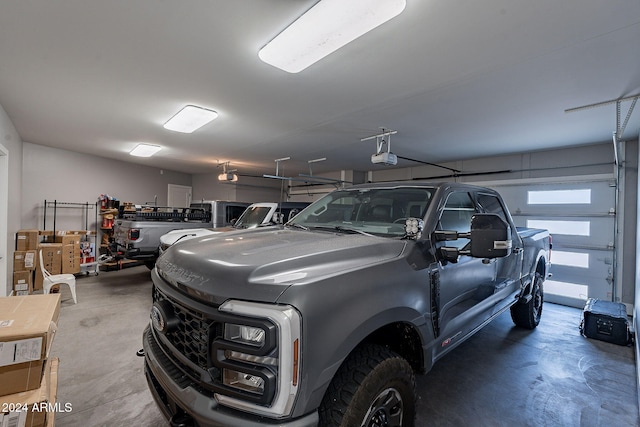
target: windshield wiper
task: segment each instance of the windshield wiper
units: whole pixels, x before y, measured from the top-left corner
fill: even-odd
[[[288,223],[290,224],[285,224],[286,226],[298,228],[303,230],[308,231],[309,229],[309,228],[300,224],[294,223]]]
[[[315,229],[332,231],[338,231],[344,233],[356,234],[360,234],[368,236],[372,236],[372,235],[368,233],[361,230],[349,227],[346,227],[338,225],[339,226],[318,226],[312,227],[315,231]]]

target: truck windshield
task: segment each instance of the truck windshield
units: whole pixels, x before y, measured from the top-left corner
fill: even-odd
[[[401,187],[393,188],[355,189],[337,190],[327,195],[315,202],[291,220],[288,224],[309,229],[361,232],[369,234],[392,237],[399,237],[404,236],[404,228],[406,217],[424,218],[431,199],[435,190],[431,188]]]
[[[254,206],[246,209],[242,214],[238,220],[234,225],[235,228],[240,228],[244,229],[249,228],[254,228],[260,225],[265,219],[269,212],[271,208],[268,206]]]

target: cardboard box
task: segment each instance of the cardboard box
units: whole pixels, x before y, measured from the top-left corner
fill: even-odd
[[[61,250],[61,259],[63,260],[70,259],[68,258],[80,257],[80,246],[79,244],[75,244],[71,243],[73,244],[63,244]]]
[[[75,257],[63,261],[62,264],[62,274],[73,274],[80,273],[81,267],[81,258],[79,257]]]
[[[10,295],[11,296],[27,296],[32,294],[30,290],[18,291],[14,290]]]
[[[77,245],[79,246],[82,236],[77,234],[67,234],[63,235],[58,235],[54,236],[54,243],[61,243],[64,245]]]
[[[13,276],[13,289],[16,295],[28,295],[32,293],[33,287],[33,271],[14,271]]]
[[[80,248],[79,244],[71,244],[69,245],[65,245],[62,247],[61,268],[61,272],[64,274],[69,273],[74,274],[80,272]]]
[[[45,269],[51,274],[62,274],[62,251],[63,247],[61,243],[40,243],[38,246],[38,250],[42,250],[43,260]],[[38,260],[35,272],[35,279],[33,283],[33,290],[35,291],[43,289],[43,275],[40,268],[39,257]]]
[[[21,251],[36,250],[39,242],[39,231],[35,229],[21,229],[16,234],[16,250]]]
[[[34,295],[7,297],[0,298],[0,395],[7,395],[40,388],[44,365],[44,361],[47,357],[56,331],[60,308],[61,294],[49,294],[45,295]]]
[[[93,231],[89,230],[66,230],[62,231],[59,231],[56,233],[60,236],[65,235],[71,235],[88,236],[93,235]]]
[[[38,291],[43,290],[44,278],[42,273],[40,269],[38,268],[35,272],[33,282],[32,290],[34,291]]]
[[[59,360],[56,358],[52,358],[45,364],[45,372],[41,383],[37,389],[0,397],[0,410],[6,410],[6,412],[0,412],[0,426],[31,427],[54,427],[55,411],[65,410],[62,406],[57,404],[57,393]]]
[[[60,243],[41,243],[38,247],[39,250],[42,250],[42,257],[45,269],[52,274],[61,274],[61,265],[63,245]],[[39,265],[35,268],[39,270]]]
[[[35,270],[36,264],[37,250],[30,250],[28,251],[14,251],[13,271]]]

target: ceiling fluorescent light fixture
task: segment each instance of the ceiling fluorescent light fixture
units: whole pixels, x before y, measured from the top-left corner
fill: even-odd
[[[215,111],[203,108],[193,105],[187,105],[164,124],[164,128],[173,131],[185,133],[191,133],[215,119],[219,115]]]
[[[261,49],[258,55],[261,60],[273,66],[290,73],[296,73],[301,71],[340,48],[398,15],[405,9],[407,0],[321,0]]]
[[[139,144],[135,147],[129,153],[130,155],[140,157],[150,157],[157,153],[157,152],[161,150],[160,146],[149,144]]]

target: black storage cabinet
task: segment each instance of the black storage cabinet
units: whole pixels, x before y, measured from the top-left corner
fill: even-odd
[[[595,339],[620,345],[628,345],[631,341],[631,337],[629,329],[629,322],[626,311],[626,307],[623,303],[619,303],[590,298],[586,302],[583,312],[583,318],[580,327],[581,333],[586,337]]]

